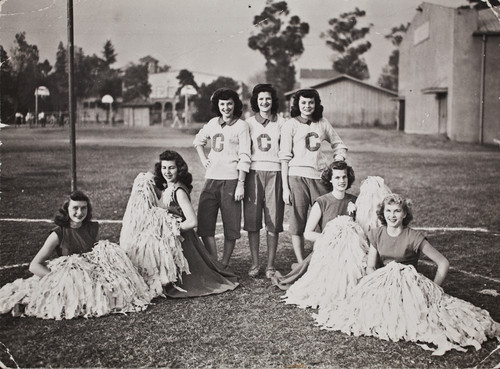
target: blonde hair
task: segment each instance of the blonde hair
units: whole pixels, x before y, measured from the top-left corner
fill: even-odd
[[[387,225],[386,219],[385,219],[384,215],[385,205],[400,205],[403,210],[406,214],[403,220],[403,226],[407,226],[413,219],[413,203],[411,199],[405,198],[399,194],[392,193],[386,196],[380,204],[377,210],[377,216],[380,221],[382,225]]]

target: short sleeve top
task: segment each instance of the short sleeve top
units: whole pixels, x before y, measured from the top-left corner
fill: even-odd
[[[344,198],[340,200],[334,197],[332,193],[328,193],[321,196],[316,199],[316,200],[321,210],[322,216],[319,225],[322,231],[324,229],[327,223],[336,217],[342,215],[349,215],[347,210],[349,202],[355,203],[357,198],[356,196],[346,193]]]
[[[420,258],[422,244],[426,237],[422,233],[411,228],[405,227],[399,236],[393,237],[388,234],[386,226],[382,226],[369,231],[368,236],[370,242],[378,251],[379,258],[383,265],[387,265],[389,262],[394,261],[404,264],[410,264],[417,267],[419,256]]]
[[[75,254],[80,254],[91,251],[97,239],[99,224],[93,221],[82,223],[80,228],[63,227],[59,226],[51,230],[56,233],[60,242],[56,249],[56,253],[60,256],[65,256]]]

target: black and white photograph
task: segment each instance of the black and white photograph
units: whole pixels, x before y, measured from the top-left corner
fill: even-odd
[[[0,368],[475,368],[500,368],[500,0],[107,0],[0,0]]]

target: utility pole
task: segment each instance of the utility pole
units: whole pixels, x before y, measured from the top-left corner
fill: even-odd
[[[70,134],[71,156],[71,191],[75,191],[77,188],[76,165],[76,135],[75,130],[76,106],[74,96],[74,59],[73,14],[73,0],[67,0],[67,22],[68,50],[67,55],[68,77],[68,102],[69,116]]]

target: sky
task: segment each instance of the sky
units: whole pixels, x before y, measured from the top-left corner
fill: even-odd
[[[248,38],[259,31],[253,24],[254,17],[264,9],[267,0],[73,0],[74,34],[74,45],[83,48],[84,53],[100,55],[106,41],[111,40],[117,54],[117,61],[112,67],[119,68],[131,62],[136,63],[143,57],[149,55],[158,60],[160,65],[168,65],[175,70],[183,69],[228,77],[248,83],[260,72],[265,71],[265,58],[258,52],[248,48]],[[303,39],[305,51],[296,63],[296,68],[331,68],[333,52],[319,36],[328,29],[328,20],[357,7],[366,11],[366,16],[359,20],[361,25],[373,24],[367,38],[372,44],[371,49],[363,56],[368,64],[371,82],[376,82],[393,49],[392,45],[385,37],[393,27],[411,21],[421,0],[287,0],[290,15],[297,15],[310,26],[309,34]],[[53,66],[59,41],[67,45],[67,0],[0,0],[0,44],[10,53],[16,33],[26,31],[27,42],[38,46],[41,61],[48,59]],[[447,5],[466,2],[464,0],[426,0],[430,2]]]

